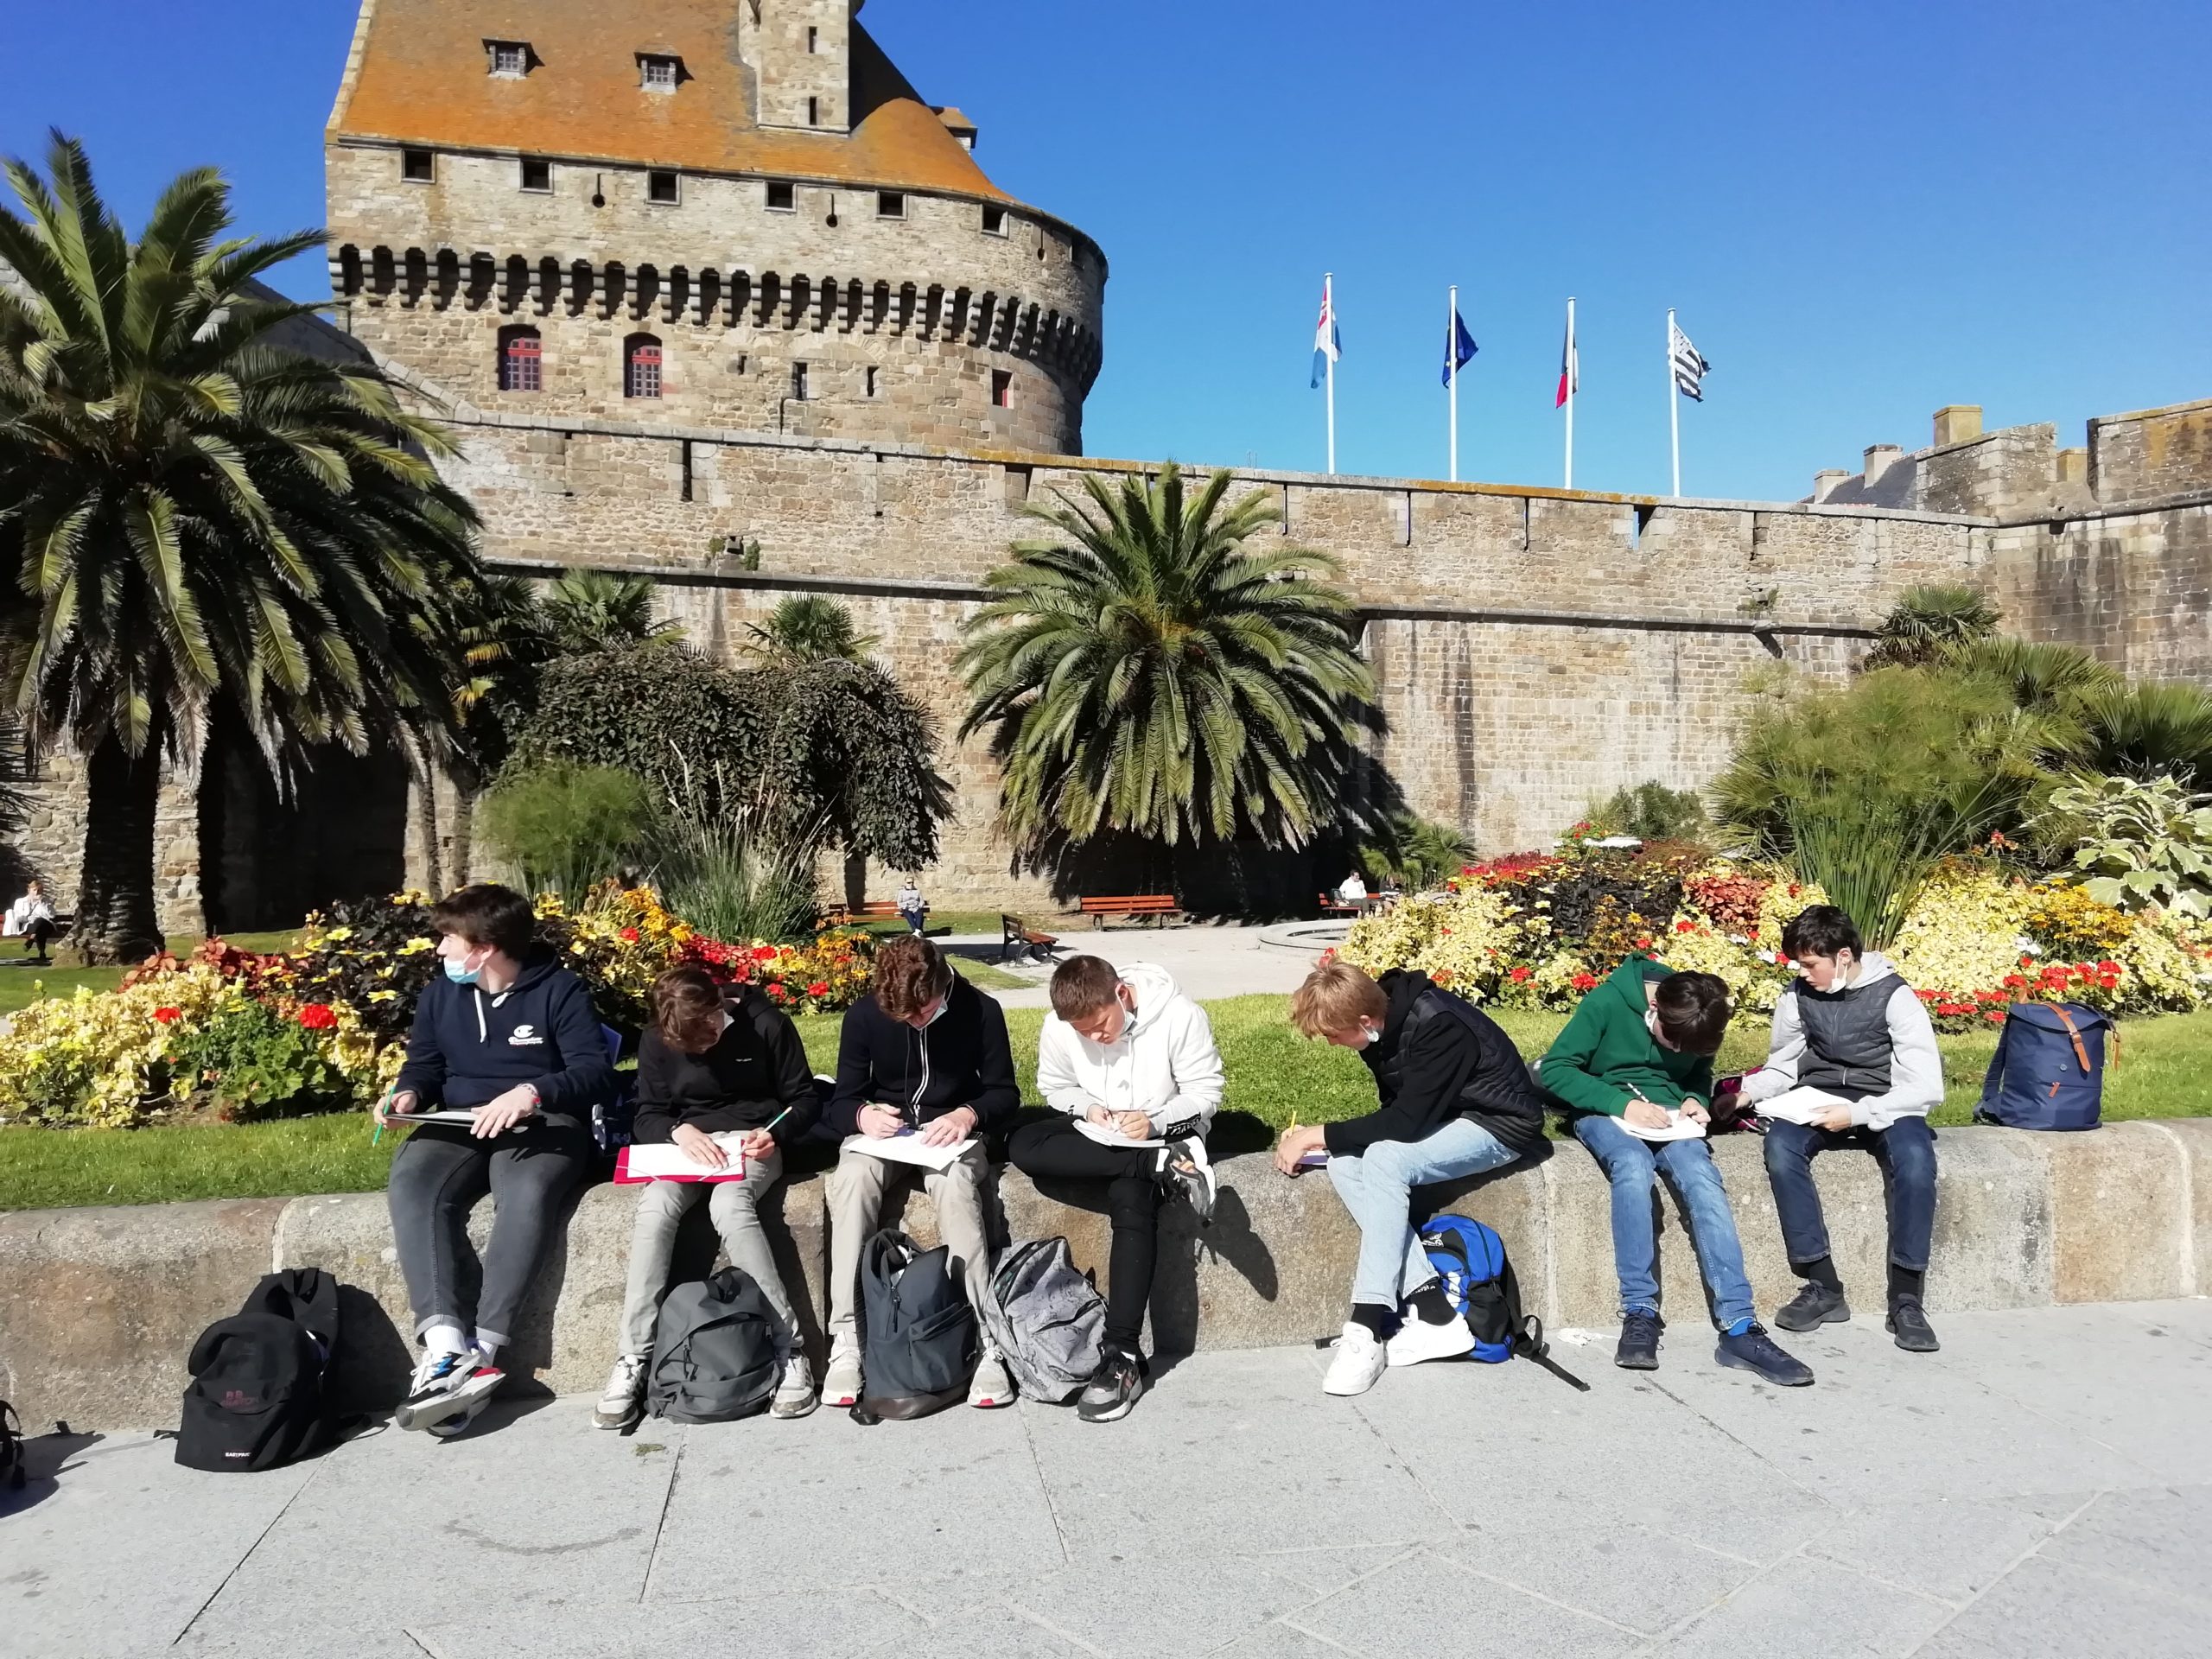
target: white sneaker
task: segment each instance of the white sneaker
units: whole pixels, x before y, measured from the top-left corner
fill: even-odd
[[[1385,1345],[1363,1325],[1347,1322],[1333,1348],[1333,1357],[1322,1384],[1325,1394],[1347,1396],[1363,1394],[1371,1389],[1389,1366]]]
[[[821,1402],[836,1408],[849,1408],[859,1401],[863,1384],[861,1355],[857,1343],[846,1337],[835,1341],[827,1368],[821,1395]]]
[[[642,1415],[642,1398],[649,1356],[645,1354],[627,1354],[619,1357],[609,1374],[607,1384],[593,1414],[593,1427],[607,1430],[624,1430]]]
[[[463,1352],[428,1353],[415,1369],[407,1398],[394,1412],[394,1424],[402,1430],[427,1429],[450,1418],[460,1416],[490,1396],[504,1379],[504,1374],[473,1346]]]
[[[770,1405],[770,1415],[782,1419],[797,1419],[812,1413],[819,1402],[805,1355],[795,1350],[785,1358],[780,1380]]]
[[[982,1409],[995,1408],[1012,1404],[1014,1396],[1013,1384],[1002,1362],[995,1352],[987,1349],[979,1363],[972,1378],[967,1402],[970,1407]]]
[[[1456,1315],[1440,1323],[1428,1323],[1409,1313],[1398,1332],[1386,1344],[1389,1367],[1408,1366],[1431,1360],[1465,1357],[1474,1346],[1472,1332],[1465,1319]]]
[[[466,1433],[473,1426],[488,1402],[488,1396],[476,1400],[464,1413],[427,1426],[426,1431],[432,1438],[445,1440],[455,1439]]]

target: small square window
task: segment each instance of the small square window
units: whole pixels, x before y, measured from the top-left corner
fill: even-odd
[[[531,54],[527,42],[492,41],[486,42],[490,56],[490,73],[495,76],[519,78],[526,74],[530,67]]]
[[[525,191],[537,193],[551,193],[552,182],[550,161],[543,158],[524,157],[520,159],[520,188]]]
[[[809,364],[803,362],[796,362],[792,365],[791,397],[793,401],[808,401],[810,397]]]
[[[886,191],[878,194],[878,218],[882,219],[902,219],[906,217],[906,199],[904,193]]]
[[[1003,237],[1007,234],[1006,214],[1002,207],[986,206],[982,210],[982,231],[987,234]]]
[[[434,153],[429,149],[407,149],[403,150],[402,162],[403,179],[406,181],[428,183],[435,181]]]
[[[1010,371],[995,370],[992,372],[991,400],[993,406],[1003,409],[1012,408],[1012,395],[1013,376]]]
[[[679,201],[678,175],[674,170],[649,170],[648,178],[648,200],[653,203],[672,205]]]
[[[642,86],[650,91],[675,92],[682,75],[681,60],[673,55],[640,54],[639,60]]]
[[[779,212],[794,212],[796,207],[794,185],[788,181],[769,181],[765,183],[765,200],[767,210]]]

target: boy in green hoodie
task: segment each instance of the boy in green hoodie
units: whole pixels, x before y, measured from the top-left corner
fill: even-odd
[[[1754,1319],[1752,1295],[1727,1197],[1703,1135],[1693,1129],[1683,1138],[1643,1138],[1709,1122],[1713,1057],[1725,1037],[1732,1009],[1726,985],[1713,975],[1674,972],[1655,959],[1631,958],[1584,998],[1538,1069],[1544,1088],[1572,1109],[1571,1131],[1598,1161],[1611,1185],[1611,1222],[1624,1318],[1616,1363],[1626,1369],[1656,1370],[1661,1327],[1651,1193],[1656,1175],[1664,1173],[1685,1210],[1720,1335],[1716,1357],[1722,1365],[1748,1370],[1780,1386],[1803,1386],[1814,1381],[1811,1370],[1779,1349]]]

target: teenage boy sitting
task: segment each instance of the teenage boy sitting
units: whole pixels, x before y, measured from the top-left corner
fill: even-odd
[[[1161,968],[1137,963],[1119,970],[1100,957],[1083,954],[1060,963],[1050,982],[1052,1008],[1039,1035],[1038,1084],[1053,1116],[1023,1126],[1009,1141],[1008,1160],[1033,1178],[1103,1185],[1112,1233],[1103,1362],[1077,1402],[1079,1418],[1108,1422],[1127,1415],[1147,1385],[1149,1372],[1139,1343],[1154,1270],[1158,1212],[1165,1197],[1180,1191],[1204,1223],[1211,1220],[1217,1186],[1202,1139],[1223,1095],[1224,1071],[1207,1016]],[[1088,1135],[1078,1124],[1124,1141],[1165,1141],[1161,1146],[1121,1146]]]
[[[1325,1150],[1329,1180],[1362,1231],[1349,1313],[1322,1387],[1332,1395],[1358,1395],[1371,1388],[1386,1368],[1464,1355],[1473,1348],[1472,1332],[1450,1305],[1410,1219],[1413,1188],[1471,1176],[1511,1162],[1542,1140],[1544,1107],[1522,1059],[1504,1032],[1472,1006],[1414,971],[1390,969],[1377,982],[1348,963],[1332,959],[1316,968],[1294,995],[1290,1016],[1300,1032],[1357,1052],[1375,1078],[1379,1109],[1360,1118],[1285,1131],[1275,1151],[1278,1168],[1294,1175],[1306,1155]]]
[[[1615,1362],[1626,1370],[1656,1370],[1661,1328],[1651,1192],[1656,1173],[1664,1173],[1684,1207],[1720,1335],[1716,1357],[1722,1365],[1748,1370],[1780,1386],[1803,1386],[1814,1381],[1810,1369],[1780,1350],[1755,1320],[1751,1292],[1726,1194],[1704,1138],[1643,1141],[1630,1129],[1666,1130],[1678,1112],[1699,1125],[1707,1122],[1713,1081],[1712,1058],[1725,1038],[1732,1009],[1726,987],[1713,975],[1673,972],[1656,960],[1639,957],[1625,963],[1585,997],[1539,1066],[1543,1086],[1573,1110],[1572,1133],[1592,1154],[1611,1183],[1612,1231],[1624,1320]]]
[[[1744,1094],[1769,1122],[1764,1153],[1788,1255],[1804,1287],[1775,1317],[1783,1328],[1797,1332],[1850,1318],[1832,1256],[1811,1161],[1824,1151],[1849,1147],[1870,1151],[1887,1178],[1889,1329],[1901,1350],[1931,1353],[1940,1347],[1922,1307],[1936,1206],[1936,1156],[1927,1113],[1945,1096],[1942,1060],[1927,1009],[1881,955],[1864,951],[1859,931],[1843,910],[1825,904],[1805,909],[1783,929],[1783,947],[1801,974],[1777,1001],[1769,1060],[1745,1081]]]
[[[1005,1130],[1019,1109],[1019,1090],[1003,1014],[997,1003],[956,975],[933,942],[910,933],[882,945],[875,958],[874,988],[843,1016],[836,1087],[823,1121],[838,1137],[892,1138],[911,1129],[928,1146],[975,1142],[941,1172],[846,1149],[827,1179],[825,1193],[830,1231],[830,1327],[831,1351],[821,1398],[832,1406],[850,1406],[862,1393],[862,1357],[856,1333],[855,1283],[864,1243],[881,1225],[886,1198],[918,1175],[935,1211],[940,1234],[980,1321],[991,1262],[983,1201],[989,1168],[983,1136]],[[987,1337],[968,1404],[987,1408],[1011,1403],[1011,1382]]]

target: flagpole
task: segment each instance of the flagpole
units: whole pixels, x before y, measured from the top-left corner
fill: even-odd
[[[1459,412],[1457,387],[1459,367],[1459,356],[1457,347],[1459,317],[1456,284],[1449,289],[1447,303],[1446,361],[1449,370],[1449,480],[1455,482],[1459,480]]]
[[[1566,454],[1564,487],[1573,489],[1573,419],[1574,402],[1579,378],[1574,333],[1575,300],[1570,296],[1567,305],[1566,370],[1567,386],[1566,406]]]
[[[1327,473],[1333,476],[1337,471],[1336,420],[1334,391],[1336,353],[1332,348],[1325,356],[1327,422]],[[1328,313],[1332,347],[1337,336],[1336,315],[1333,305],[1332,274],[1325,273],[1325,308]]]
[[[1675,312],[1670,308],[1668,313],[1666,365],[1672,456],[1672,495],[1678,499],[1681,494],[1679,424],[1679,397],[1675,385],[1673,359],[1675,329]]]

